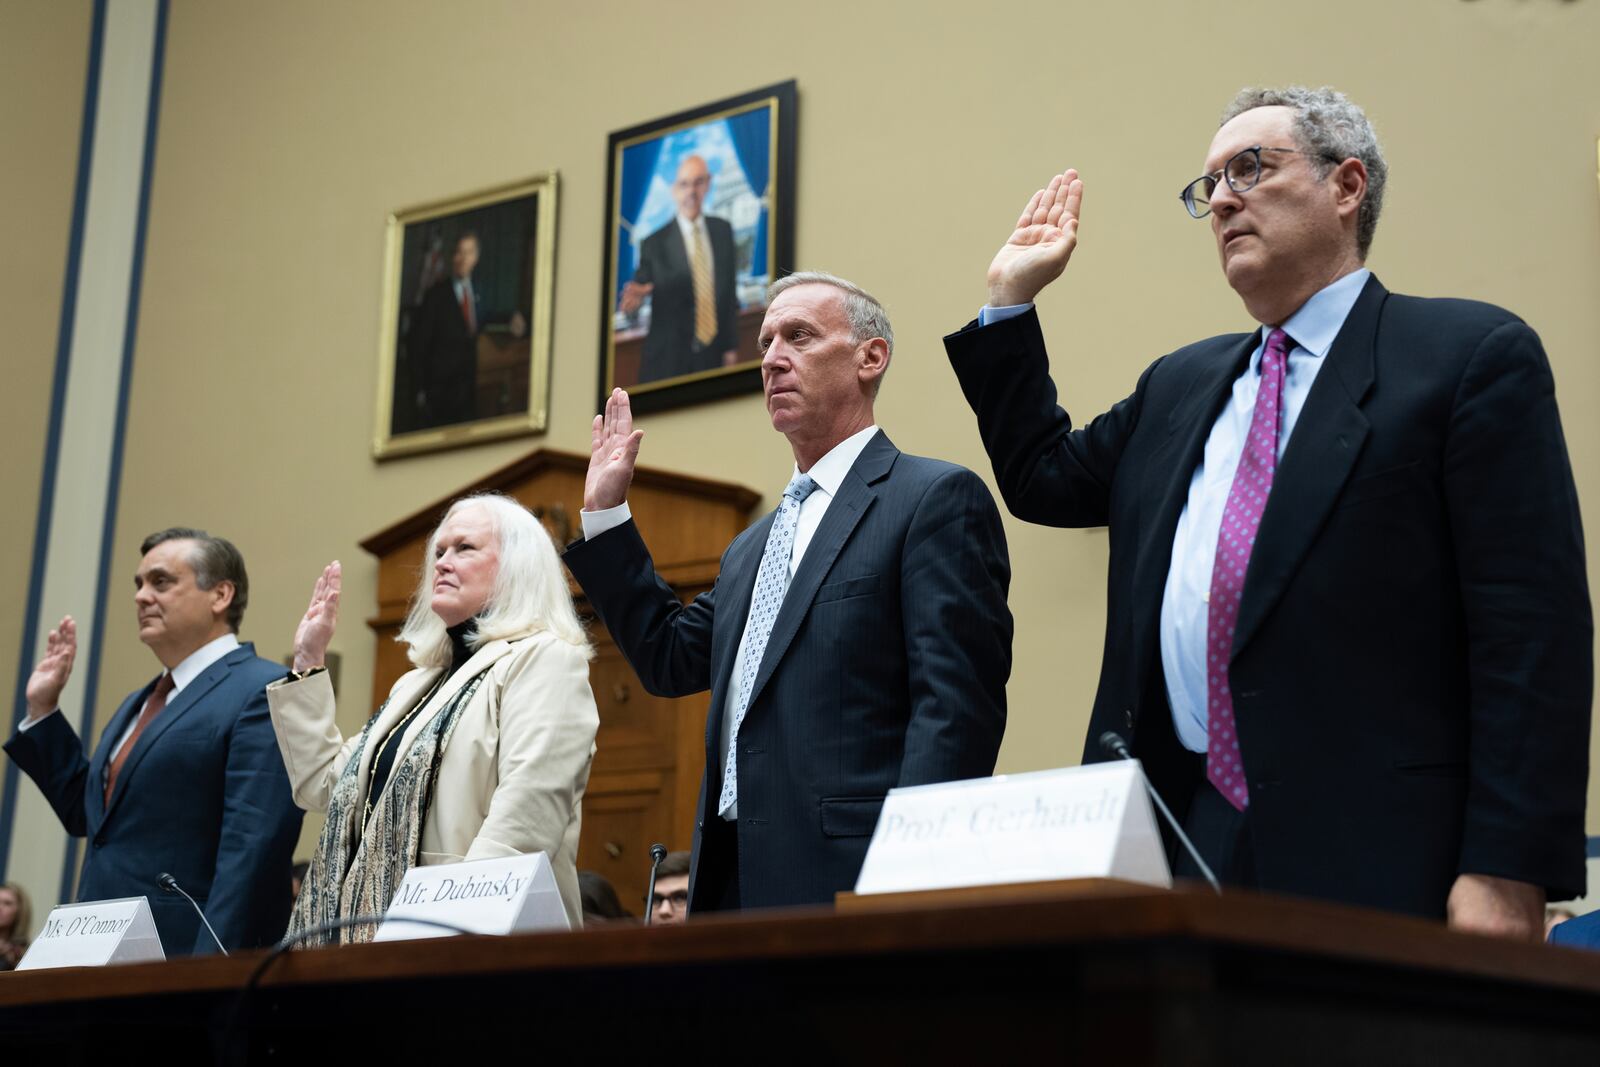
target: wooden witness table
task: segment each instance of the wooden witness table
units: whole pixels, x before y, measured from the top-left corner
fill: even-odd
[[[1099,1062],[1119,1064],[1600,1064],[1600,954],[1451,934],[1437,925],[1373,912],[1263,896],[1156,890],[1112,883],[1062,884],[875,898],[841,898],[839,908],[706,918],[677,928],[600,927],[576,933],[454,938],[291,953],[275,962],[242,1008],[239,990],[265,953],[104,968],[0,974],[0,1063],[211,1062],[409,1063],[418,1055],[449,1054],[451,1062],[548,1062],[551,1056],[674,1062],[700,1054],[708,1063]]]

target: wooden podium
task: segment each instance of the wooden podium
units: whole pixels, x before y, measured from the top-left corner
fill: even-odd
[[[630,912],[641,913],[648,874],[650,844],[659,841],[674,849],[689,849],[701,774],[708,694],[676,699],[655,698],[644,691],[603,626],[591,619],[590,633],[598,652],[591,666],[591,683],[601,719],[594,762],[584,801],[578,866],[607,876]],[[498,492],[513,497],[538,514],[560,547],[581,534],[580,515],[588,457],[542,448],[371,535],[360,544],[379,561],[377,613],[368,621],[377,638],[373,683],[374,710],[409,666],[404,648],[393,640],[404,620],[430,534],[454,499],[477,492]],[[650,547],[658,572],[684,601],[709,589],[716,579],[723,550],[746,525],[759,495],[740,486],[640,467],[629,494],[629,506]],[[587,603],[575,582],[571,586],[581,614],[587,614]]]
[[[254,1063],[413,1062],[420,1056],[450,1056],[450,1062],[565,1059],[729,1063],[1078,1063],[1190,1065],[1480,1064],[1498,1067],[1600,1063],[1600,954],[1452,934],[1436,924],[1349,908],[1249,894],[1139,890],[1104,882],[1091,891],[998,904],[934,894],[887,911],[796,910],[701,919],[678,927],[607,926],[571,933],[378,944],[292,953],[276,961],[247,999],[239,993],[265,954],[83,970],[0,974],[0,1030],[6,1063],[76,1064],[149,1059],[175,1065],[229,1060]]]

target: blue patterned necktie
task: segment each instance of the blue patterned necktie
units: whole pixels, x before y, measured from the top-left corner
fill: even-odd
[[[732,723],[721,792],[718,804],[718,815],[725,815],[735,804],[737,797],[736,760],[738,731],[748,707],[752,691],[776,617],[784,599],[790,579],[790,562],[802,503],[817,487],[811,476],[797,473],[786,487],[770,530],[756,580],[748,622],[747,643],[734,706],[729,709]]]

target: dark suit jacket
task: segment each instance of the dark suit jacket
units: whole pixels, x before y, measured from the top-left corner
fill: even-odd
[[[1591,950],[1600,950],[1600,912],[1591,912],[1576,917],[1554,927],[1549,936],[1549,943]]]
[[[471,285],[476,329],[470,329],[455,295],[453,276],[447,276],[429,287],[414,315],[406,340],[408,358],[414,369],[414,376],[427,395],[422,416],[426,428],[470,421],[476,415],[477,335],[483,325],[482,310],[476,287]]]
[[[1316,378],[1278,468],[1246,576],[1230,668],[1240,746],[1250,789],[1249,823],[1261,888],[1440,917],[1457,873],[1491,874],[1545,885],[1557,899],[1584,886],[1584,814],[1592,675],[1592,627],[1578,505],[1546,358],[1534,331],[1502,309],[1478,303],[1393,296],[1373,277],[1364,288]],[[1175,528],[1213,423],[1256,342],[1254,334],[1216,337],[1176,351],[1146,369],[1133,395],[1079,430],[1056,404],[1037,316],[1031,311],[1016,319],[954,334],[945,341],[1012,513],[1033,523],[1110,527],[1108,616],[1101,676],[1084,759],[1106,759],[1095,740],[1105,729],[1122,731],[1180,818],[1204,767],[1176,741],[1160,659],[1159,620]]]
[[[992,772],[1003,731],[1013,623],[1006,602],[1010,567],[999,513],[983,481],[962,467],[900,453],[881,432],[871,440],[847,476],[805,553],[774,625],[738,737],[737,849],[742,907],[829,903],[837,891],[853,888],[886,791],[893,787],[986,776]],[[691,885],[691,911],[715,906],[700,884],[705,820],[714,819],[722,781],[721,728],[731,675],[773,515],[769,513],[737,537],[724,554],[716,586],[685,607],[658,576],[632,522],[568,549],[564,559],[648,692],[677,697],[711,688]]]
[[[127,697],[108,722],[91,760],[64,715],[57,713],[14,735],[4,749],[46,796],[70,835],[89,838],[77,889],[79,901],[146,895],[168,955],[215,952],[214,944],[187,902],[158,888],[157,875],[168,871],[201,905],[221,940],[230,950],[268,945],[282,937],[289,916],[292,855],[301,824],[268,715],[265,685],[285,675],[284,667],[256,657],[247,643],[210,666],[180,692],[144,731],[122,768],[108,809],[104,799],[104,774],[114,746],[143,705],[156,680]]]
[[[645,239],[640,248],[640,262],[633,280],[653,285],[650,326],[642,347],[640,381],[644,383],[720,367],[723,353],[738,347],[735,248],[732,227],[726,220],[706,214],[705,219],[713,261],[713,277],[717,316],[717,336],[699,353],[694,352],[695,301],[689,256],[676,217]]]

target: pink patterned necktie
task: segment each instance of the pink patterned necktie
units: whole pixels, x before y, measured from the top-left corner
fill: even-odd
[[[1271,331],[1260,364],[1261,379],[1248,436],[1229,493],[1218,538],[1210,590],[1208,620],[1208,741],[1206,771],[1208,779],[1236,809],[1243,811],[1250,802],[1242,763],[1228,672],[1248,563],[1275,474],[1288,337],[1282,329]]]

